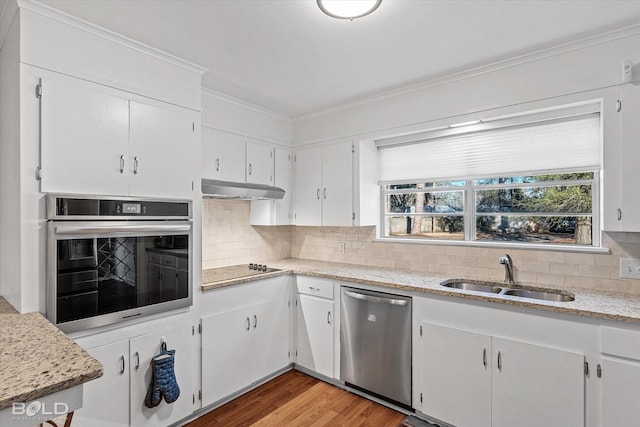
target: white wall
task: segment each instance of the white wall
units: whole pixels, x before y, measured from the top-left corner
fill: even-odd
[[[640,25],[626,29],[549,49],[530,55],[471,70],[388,93],[319,113],[296,119],[293,124],[293,139],[295,145],[355,136],[365,138],[392,135],[429,128],[429,121],[481,111],[621,84],[621,61],[626,60],[640,63]]]
[[[20,168],[20,113],[19,109],[20,103],[19,90],[20,74],[19,61],[19,38],[20,28],[16,5],[8,2],[3,4],[2,14],[0,20],[2,31],[0,35],[0,292],[14,307],[19,308],[21,304],[21,299],[19,255],[16,251],[20,241],[20,229],[16,225],[20,223],[20,188],[19,184]]]

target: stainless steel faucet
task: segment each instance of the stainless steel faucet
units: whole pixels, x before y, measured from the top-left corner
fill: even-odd
[[[513,263],[511,257],[507,254],[506,254],[498,258],[500,264],[504,265],[505,267],[505,277],[504,281],[507,283],[512,284],[516,282],[514,282],[513,273]]]

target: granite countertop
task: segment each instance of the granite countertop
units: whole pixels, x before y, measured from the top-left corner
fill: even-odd
[[[432,294],[512,305],[589,317],[636,323],[640,323],[640,296],[618,293],[575,288],[562,288],[545,286],[546,289],[560,290],[574,295],[576,300],[568,302],[559,302],[539,300],[506,295],[501,295],[448,288],[441,286],[440,282],[453,277],[434,275],[413,271],[357,265],[291,258],[269,262],[269,266],[281,270],[274,273],[238,278],[226,277],[224,281],[216,282],[216,270],[231,269],[227,267],[203,271],[203,290],[209,290],[273,276],[274,275],[292,273],[300,275],[314,276],[413,292]],[[517,283],[516,287],[540,289],[540,284]]]
[[[102,376],[102,365],[63,333],[38,312],[19,314],[4,298],[0,297],[0,410],[9,407],[15,402],[27,402],[86,382]]]

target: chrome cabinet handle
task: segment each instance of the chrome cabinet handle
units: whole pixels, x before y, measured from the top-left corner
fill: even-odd
[[[133,169],[134,174],[137,174],[138,172],[139,159],[136,155],[136,157],[134,157],[134,171]]]
[[[498,352],[497,363],[498,370],[501,372],[502,368],[502,363],[501,352]]]
[[[321,199],[320,198],[320,190],[318,187],[317,192],[317,200]]]
[[[247,326],[246,330],[249,331],[250,329],[251,323],[249,317],[246,318]]]
[[[136,351],[134,354],[135,360],[135,370],[137,371],[139,370],[140,362],[139,352]]]
[[[487,365],[487,351],[485,347],[483,350],[483,365],[486,369]]]
[[[323,197],[326,201],[327,195],[327,191],[326,186],[323,190]]]
[[[331,324],[331,312],[329,311],[327,315],[327,322],[330,326]]]
[[[126,156],[122,155],[120,157],[120,172],[121,174],[124,173],[125,161],[125,157]]]
[[[121,357],[120,355],[120,360],[121,366],[120,371],[120,375],[124,374],[125,370],[125,359],[123,354]]]
[[[249,163],[249,175],[252,175],[252,165],[253,164]]]
[[[258,321],[257,319],[257,315],[252,316],[254,317],[254,328],[257,328]]]
[[[216,158],[216,171],[218,172],[220,169],[220,159],[218,158]]]
[[[619,222],[622,218],[622,211],[619,207],[617,210],[617,219]]]

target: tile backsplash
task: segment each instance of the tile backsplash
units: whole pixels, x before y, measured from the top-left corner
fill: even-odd
[[[292,226],[253,226],[249,225],[250,211],[250,202],[213,199],[203,199],[203,214],[202,218],[203,238],[202,242],[203,269],[254,262],[265,263],[271,260],[286,258],[291,256]]]
[[[203,269],[252,262],[262,262],[289,257],[404,269],[458,277],[504,280],[504,267],[498,263],[498,257],[508,252],[514,261],[515,280],[523,282],[614,291],[640,295],[640,280],[621,279],[619,275],[619,260],[623,257],[640,258],[640,233],[603,233],[603,245],[611,250],[611,254],[600,254],[514,249],[500,249],[476,247],[379,242],[375,240],[375,227],[331,227],[253,226],[249,225],[250,202],[207,199],[203,200]],[[344,253],[340,253],[340,243],[344,243]]]

